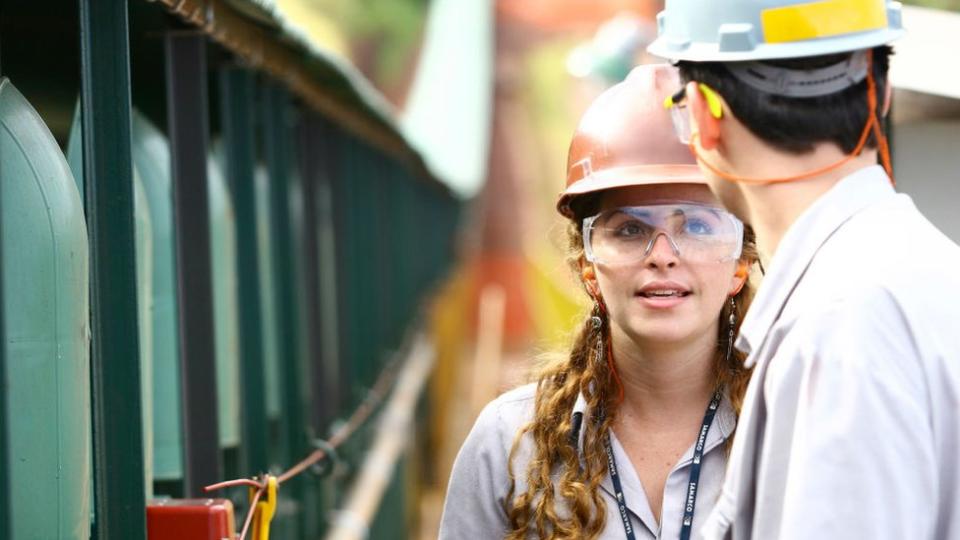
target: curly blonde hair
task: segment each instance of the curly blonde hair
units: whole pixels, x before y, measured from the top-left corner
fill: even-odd
[[[549,361],[541,367],[535,378],[537,382],[533,420],[518,431],[509,454],[509,473],[510,487],[504,503],[510,526],[507,540],[521,540],[532,536],[545,539],[595,539],[606,525],[605,505],[599,487],[607,469],[604,441],[616,416],[622,389],[613,364],[610,343],[609,321],[603,310],[594,308],[602,321],[599,331],[594,329],[589,315],[576,336],[569,356]],[[725,303],[719,317],[720,321],[714,366],[718,388],[725,388],[735,412],[739,414],[750,372],[743,367],[743,354],[734,349],[729,361],[726,356],[728,324],[731,308],[730,303]],[[513,468],[522,440],[529,432],[533,442],[533,452],[525,473],[526,489],[517,495],[517,479]],[[583,260],[583,240],[578,222],[568,225],[569,261],[578,274]],[[571,437],[573,427],[571,412],[580,393],[585,397],[588,413],[582,420],[582,454]],[[748,281],[735,297],[737,330],[754,291]],[[758,259],[752,230],[746,229],[741,260],[750,265]],[[602,340],[606,358],[601,361],[594,360],[598,340]]]

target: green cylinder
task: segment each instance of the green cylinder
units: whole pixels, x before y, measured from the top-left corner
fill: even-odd
[[[172,184],[169,146],[166,136],[143,115],[134,109],[132,116],[132,154],[135,171],[140,175],[151,222],[149,238],[152,244],[152,250],[138,241],[138,260],[142,259],[141,252],[152,251],[150,280],[138,282],[140,304],[151,303],[150,326],[152,330],[152,344],[141,343],[141,351],[152,351],[152,368],[143,365],[142,378],[153,381],[143,396],[144,410],[152,410],[153,444],[145,444],[145,463],[152,464],[154,477],[164,480],[174,480],[183,476],[182,452],[180,378],[175,251],[173,223]],[[142,212],[137,210],[137,221]]]
[[[265,378],[265,399],[268,420],[277,420],[281,414],[280,396],[280,374],[278,349],[277,312],[274,293],[276,276],[274,271],[273,250],[271,239],[271,214],[269,176],[264,166],[258,165],[255,171],[255,186],[257,213],[258,260],[260,279],[260,295],[262,307],[262,313]]]
[[[10,513],[14,538],[55,538],[86,539],[89,535],[91,468],[90,442],[91,432],[89,354],[89,273],[88,242],[81,199],[67,163],[57,143],[37,113],[6,77],[0,80],[0,183],[2,191],[2,247],[6,351],[8,372],[5,396],[9,418],[9,462],[2,466],[10,485]]]
[[[219,436],[220,446],[226,448],[238,446],[240,442],[240,409],[238,396],[240,387],[239,352],[238,289],[237,283],[235,213],[225,178],[212,154],[208,161],[208,184],[211,236],[211,264],[213,279],[213,291],[216,357]]]
[[[155,296],[153,292],[153,281],[155,257],[152,234],[153,228],[147,193],[139,169],[134,164],[134,212],[136,243],[136,267],[138,298],[138,331],[140,352],[142,420],[145,495],[148,499],[153,496],[154,428],[153,370],[155,346],[154,332]]]

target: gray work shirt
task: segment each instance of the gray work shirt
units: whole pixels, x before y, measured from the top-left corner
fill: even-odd
[[[920,215],[908,196],[895,193],[881,167],[871,166],[846,177],[809,207],[789,229],[780,244],[741,329],[737,347],[749,354],[747,364],[756,366],[747,392],[720,501],[704,526],[704,538],[741,540],[956,539],[960,538],[960,314],[960,249]]]
[[[530,384],[503,394],[484,408],[458,454],[450,478],[439,535],[444,540],[462,539],[469,540],[502,539],[508,531],[508,521],[504,506],[509,486],[508,458],[515,436],[533,417],[536,385]],[[677,539],[679,535],[693,452],[693,444],[668,475],[664,488],[663,509],[659,527],[655,519],[638,476],[627,455],[615,436],[611,432],[611,441],[631,522],[638,539]],[[726,453],[723,443],[734,430],[736,419],[728,400],[723,399],[706,440],[692,532],[697,533],[718,496],[726,463]],[[600,539],[623,539],[625,534],[609,474],[601,481],[606,507],[606,524]],[[524,478],[532,452],[532,436],[526,433],[513,468],[518,480],[516,495],[525,492]]]

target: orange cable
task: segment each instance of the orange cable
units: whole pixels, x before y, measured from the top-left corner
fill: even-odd
[[[242,478],[240,479],[226,481],[204,487],[204,491],[212,491],[222,489],[227,487],[231,487],[244,485],[250,487],[259,488],[266,485],[247,478]]]
[[[876,84],[872,71],[872,51],[868,51],[867,82],[868,119],[863,129],[857,144],[853,151],[842,159],[836,162],[799,175],[769,179],[744,177],[725,172],[709,162],[697,152],[696,143],[699,137],[699,132],[692,133],[690,138],[689,147],[692,153],[699,162],[712,173],[721,179],[736,183],[756,185],[763,185],[790,182],[817,176],[837,168],[847,163],[859,155],[863,151],[871,131],[875,136],[883,166],[890,179],[891,184],[895,185],[887,141],[879,125],[876,114],[877,100]]]
[[[265,482],[256,492],[250,503],[250,507],[246,517],[238,540],[244,540],[245,537],[257,508],[257,503],[265,490],[268,489]]]
[[[370,391],[345,424],[338,428],[328,441],[329,446],[335,449],[352,436],[371,415],[395,380],[397,361],[393,361],[382,370]],[[267,480],[259,481],[249,478],[242,478],[221,482],[203,487],[205,492],[213,491],[230,487],[245,486],[258,489],[250,505],[239,540],[243,540],[256,510],[256,503],[267,488]],[[277,477],[277,486],[301,473],[312,465],[319,462],[327,455],[324,450],[319,449],[312,452],[304,459]]]

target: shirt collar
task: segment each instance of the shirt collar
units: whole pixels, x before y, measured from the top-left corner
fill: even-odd
[[[735,346],[749,355],[744,365],[749,368],[757,361],[751,351],[759,349],[781,312],[783,307],[818,250],[841,225],[861,210],[894,193],[889,178],[879,165],[866,167],[846,176],[805,210],[788,229],[778,247],[741,327]]]
[[[658,536],[660,528],[654,516],[638,475],[629,457],[617,438],[615,433],[610,431],[611,446],[620,476],[627,507],[650,532],[651,536]],[[724,394],[722,398],[713,423],[705,441],[703,454],[707,455],[719,447],[732,435],[737,421],[736,414],[728,396]],[[690,466],[692,462],[694,449],[692,444],[668,475],[672,475]],[[611,497],[616,499],[614,486],[608,472],[600,483],[601,487]],[[609,520],[617,517],[608,517]],[[582,451],[582,446],[578,448]]]
[[[705,452],[709,449],[730,437],[733,433],[735,429],[737,421],[737,417],[728,395],[724,392],[714,422],[714,426],[720,429],[715,429],[711,428],[705,443]],[[586,419],[587,404],[583,394],[579,393],[571,414],[583,414],[582,418]],[[578,435],[577,446],[578,452],[582,453],[583,437],[584,432],[581,426]],[[681,460],[681,462],[692,458],[692,448],[687,452],[690,456],[684,456]]]

